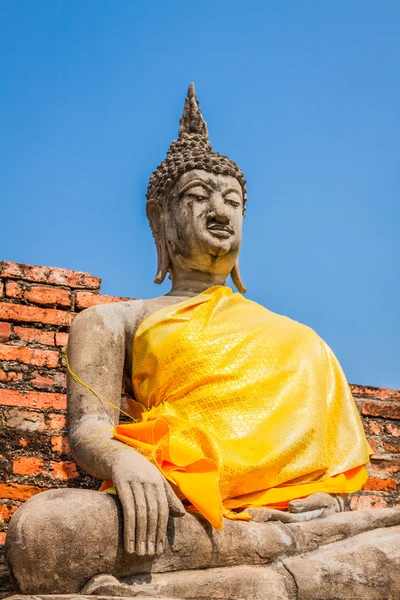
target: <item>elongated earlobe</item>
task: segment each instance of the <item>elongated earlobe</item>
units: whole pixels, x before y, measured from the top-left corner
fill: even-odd
[[[168,253],[165,242],[164,235],[158,235],[155,239],[157,254],[158,263],[157,268],[157,273],[154,282],[157,284],[161,284],[164,280],[169,270],[170,265]]]
[[[231,277],[234,284],[238,291],[243,294],[247,291],[242,281],[239,267],[239,263],[238,258],[231,272]]]
[[[164,226],[164,221],[156,202],[152,202],[148,202],[146,210],[155,242],[156,246],[158,263],[157,268],[157,273],[154,282],[160,284],[163,282],[170,268],[170,264],[169,257],[165,241]]]

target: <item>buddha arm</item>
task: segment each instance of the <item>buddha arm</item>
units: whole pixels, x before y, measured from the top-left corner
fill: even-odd
[[[127,450],[123,443],[113,440],[113,427],[118,423],[125,350],[124,324],[121,311],[114,306],[105,306],[92,307],[78,315],[71,326],[68,349],[68,355],[71,369],[80,379],[113,404],[116,408],[96,397],[91,391],[68,376],[68,405],[69,439],[73,456],[82,468],[96,478],[110,480],[112,476],[112,455],[118,450]]]
[[[112,481],[123,509],[124,519],[124,546],[127,553],[133,553],[154,555],[163,551],[169,514],[184,516],[185,510],[167,482],[156,467],[132,448],[113,438],[113,428],[118,422],[125,354],[129,362],[130,353],[125,353],[125,328],[124,308],[121,304],[94,307],[82,313],[74,320],[70,333],[68,352],[71,369],[82,381],[111,403],[102,400],[69,375],[68,382],[68,402],[69,436],[72,453],[79,465],[94,477]],[[136,310],[130,305],[130,328],[134,325],[131,314]]]

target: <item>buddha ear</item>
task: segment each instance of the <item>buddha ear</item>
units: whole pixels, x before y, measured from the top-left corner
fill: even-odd
[[[147,204],[146,209],[147,215],[156,245],[158,265],[157,266],[157,273],[154,282],[160,284],[163,282],[170,267],[170,262],[165,240],[165,230],[163,214],[160,210],[158,203],[150,200]]]
[[[239,260],[237,259],[233,268],[230,274],[233,282],[238,291],[243,294],[247,291],[241,277],[239,265]]]

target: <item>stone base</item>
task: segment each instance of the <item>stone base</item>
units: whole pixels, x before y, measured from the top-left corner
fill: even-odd
[[[108,600],[115,597],[139,600],[290,600],[400,600],[400,525],[360,533],[350,538],[321,546],[316,550],[289,557],[281,557],[268,565],[258,566],[242,565],[227,567],[136,575],[121,581],[110,575],[98,575],[92,578],[79,595],[14,595],[9,600]]]
[[[176,570],[176,562],[160,565],[155,562],[151,569],[123,577],[107,574],[95,575],[86,583],[79,594],[56,594],[14,595],[9,600],[108,600],[115,597],[139,600],[309,600],[400,600],[400,509],[379,509],[370,511],[343,513],[324,519],[284,526],[275,524],[250,524],[247,529],[254,534],[252,550],[257,554],[247,556],[245,548],[238,544],[232,554],[232,539],[225,537],[229,531],[214,533],[214,542],[220,540],[220,545],[214,544],[213,565],[210,559],[206,568],[196,565],[196,545],[192,546],[192,559],[185,562],[186,555],[177,550],[183,570]],[[280,530],[279,540],[272,535],[277,526]],[[223,540],[231,542],[225,546]],[[255,544],[258,538],[261,545]]]

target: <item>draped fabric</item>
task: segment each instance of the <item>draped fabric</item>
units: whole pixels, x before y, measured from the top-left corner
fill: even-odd
[[[272,506],[284,508],[290,500],[306,496],[314,492],[347,493],[359,490],[367,479],[365,466],[372,452],[366,440],[361,421],[345,377],[337,360],[330,349],[313,330],[288,318],[275,314],[224,286],[215,286],[192,298],[160,310],[145,319],[135,334],[133,353],[133,383],[136,409],[139,404],[143,411],[139,422],[117,425],[113,436],[144,454],[200,513],[215,527],[222,528],[222,517],[242,518],[231,510],[249,506]]]

